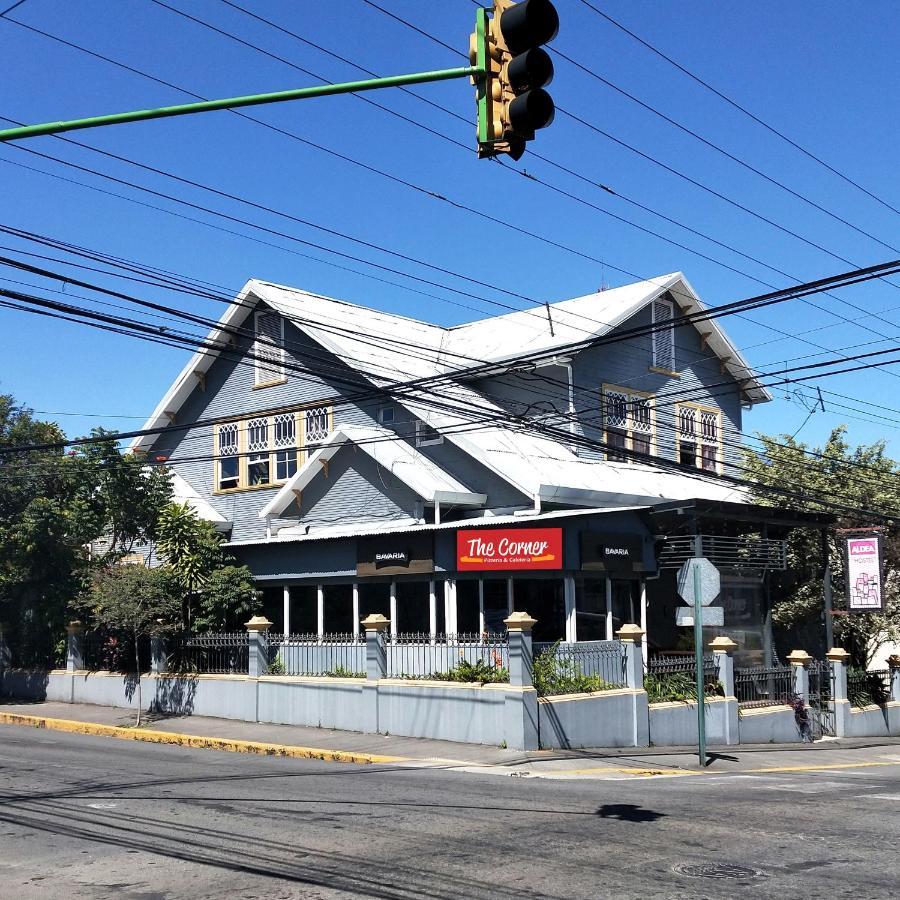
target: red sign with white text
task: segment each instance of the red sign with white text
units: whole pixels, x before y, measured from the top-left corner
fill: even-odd
[[[562,568],[562,528],[541,528],[537,529],[479,529],[461,530],[457,532],[457,570],[462,571],[511,570],[549,570]]]

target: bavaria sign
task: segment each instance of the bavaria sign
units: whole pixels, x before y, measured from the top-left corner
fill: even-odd
[[[462,571],[515,570],[549,570],[562,568],[562,528],[542,528],[538,529],[470,529],[457,531],[457,570]]]
[[[713,602],[719,594],[721,589],[719,571],[708,559],[701,557],[687,559],[677,574],[677,587],[678,593],[682,598],[690,603],[694,603],[698,599],[702,606],[707,606]],[[695,570],[699,570],[699,598],[695,598]]]

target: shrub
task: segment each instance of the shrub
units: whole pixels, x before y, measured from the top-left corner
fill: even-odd
[[[267,670],[269,675],[285,675],[285,669],[283,661],[279,658],[276,658],[270,662]]]
[[[556,654],[561,641],[558,641],[535,658],[533,666],[533,682],[539,696],[547,696],[574,693],[585,693],[612,689],[617,687],[606,682],[598,675],[590,675],[583,673],[577,662],[573,658],[560,657]]]
[[[685,701],[693,701],[697,700],[696,682],[693,674],[685,672],[676,673],[649,674],[644,677],[644,688],[648,695],[648,701],[652,703]],[[720,682],[705,684],[705,696],[724,696],[724,690]]]
[[[334,669],[327,671],[323,674],[327,677],[354,678],[366,678],[366,673],[353,671],[341,665],[337,665]]]
[[[495,663],[490,664],[480,659],[473,663],[461,658],[456,667],[446,672],[436,672],[424,677],[436,680],[469,683],[477,682],[481,684],[490,683],[505,683],[509,681],[509,670]]]

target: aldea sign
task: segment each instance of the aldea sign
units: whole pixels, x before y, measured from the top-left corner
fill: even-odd
[[[470,529],[457,531],[457,570],[462,571],[511,570],[550,570],[562,568],[562,528],[541,528],[537,529]]]
[[[848,609],[856,612],[879,611],[883,608],[882,583],[881,538],[876,534],[846,538],[845,553],[845,575]]]

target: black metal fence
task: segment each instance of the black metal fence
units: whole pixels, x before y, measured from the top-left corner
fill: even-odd
[[[247,674],[249,669],[249,634],[244,633],[217,633],[190,635],[184,636],[173,642],[172,663],[176,670],[201,674]]]
[[[508,680],[509,660],[509,647],[507,634],[473,633],[451,634],[399,633],[385,636],[387,656],[387,672],[389,677],[418,678],[453,675],[458,672],[462,681],[465,673],[493,676],[492,680]]]
[[[735,669],[735,694],[741,707],[747,708],[780,705],[791,705],[795,695],[795,681],[792,667],[776,666],[771,667],[760,666]]]
[[[114,632],[102,631],[84,632],[80,637],[82,650],[82,668],[87,671],[106,671],[133,674],[137,671],[146,672],[151,668],[149,637],[139,638],[138,643],[138,663],[136,663],[133,636]]]
[[[649,658],[644,683],[650,703],[689,700],[696,699],[696,667],[694,655],[659,655]],[[713,695],[720,693],[718,671],[714,657],[710,655],[703,655],[703,674],[704,694]]]
[[[552,650],[557,660],[574,674],[588,676],[597,676],[609,685],[619,686],[626,684],[624,645],[619,641],[587,641],[572,643],[559,642],[553,643],[533,643],[533,651],[535,658]]]
[[[848,673],[848,698],[853,706],[860,708],[871,705],[884,706],[890,699],[890,682],[891,674],[889,670],[879,670],[867,671],[851,669]]]
[[[299,634],[289,635],[268,633],[268,652],[269,674],[301,676],[366,677],[366,637],[350,633],[314,634]]]

